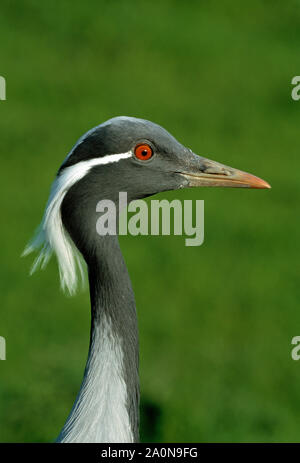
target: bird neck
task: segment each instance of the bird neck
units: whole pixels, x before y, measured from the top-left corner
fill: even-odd
[[[84,377],[81,388],[69,417],[60,435],[58,440],[62,442],[137,442],[139,438],[138,434],[139,416],[139,387],[138,364],[139,360],[138,335],[136,311],[133,291],[127,269],[116,236],[105,236],[98,239],[96,252],[87,260],[90,286],[91,310],[91,331],[89,352]]]

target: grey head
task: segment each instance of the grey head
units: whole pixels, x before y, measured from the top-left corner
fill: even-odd
[[[197,186],[209,186],[267,188],[268,184],[262,180],[248,174],[197,155],[179,142],[164,128],[152,122],[132,117],[115,117],[93,129],[80,139],[62,165],[59,171],[59,176],[76,166],[85,166],[95,162],[80,180],[73,185],[68,191],[62,205],[62,217],[64,225],[77,245],[82,248],[78,240],[78,232],[81,232],[81,241],[87,242],[86,238],[91,236],[91,230],[95,230],[96,206],[100,199],[118,200],[119,191],[126,192],[128,201],[138,199],[164,191]]]
[[[111,183],[111,192],[112,196],[116,191],[127,191],[132,200],[163,191],[194,186],[209,186],[263,188],[270,187],[267,183],[253,176],[197,155],[177,141],[169,132],[159,125],[149,121],[132,117],[114,117],[86,133],[76,144],[61,166],[59,174],[67,168],[76,164],[93,159],[105,157],[116,154],[129,153],[129,156],[116,162],[108,162],[103,168],[103,164],[96,165],[88,173],[90,179],[94,178],[99,172],[104,170]],[[147,147],[140,154],[136,148],[140,146]]]
[[[67,245],[66,231],[85,258],[90,254],[95,242],[99,238],[96,234],[96,204],[103,199],[111,200],[117,203],[119,192],[126,192],[128,201],[143,198],[163,191],[202,186],[219,187],[269,188],[269,184],[262,179],[195,154],[192,150],[184,146],[162,127],[152,122],[138,118],[121,116],[113,118],[92,129],[80,138],[61,165],[53,185],[39,233],[27,248],[26,254],[43,245],[43,247],[34,267],[46,264],[52,251],[56,253],[60,266],[62,278],[62,285],[70,288],[74,286],[75,265],[69,257],[71,252]]]

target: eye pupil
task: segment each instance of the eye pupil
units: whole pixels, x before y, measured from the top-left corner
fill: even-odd
[[[144,156],[147,156],[148,152],[145,148],[142,152],[143,157]]]

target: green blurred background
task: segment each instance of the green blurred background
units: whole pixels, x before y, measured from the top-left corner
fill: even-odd
[[[116,115],[130,115],[152,120],[162,125],[195,152],[262,177],[271,183],[273,190],[204,189],[164,193],[160,198],[205,199],[205,243],[197,248],[184,246],[184,237],[123,237],[121,243],[135,290],[139,321],[141,350],[142,441],[171,442],[300,441],[300,363],[291,359],[291,338],[300,334],[299,243],[299,195],[300,191],[299,130],[300,103],[291,99],[291,78],[300,74],[300,1],[205,2],[159,1],[1,1],[0,23],[1,74],[7,79],[7,101],[0,101],[1,133],[1,274],[0,334],[7,340],[7,361],[0,362],[0,442],[45,442],[54,440],[64,423],[80,385],[88,349],[90,316],[87,290],[70,299],[60,292],[55,258],[51,261],[46,271],[27,277],[32,258],[20,259],[21,252],[40,220],[56,170],[74,143],[86,130]]]

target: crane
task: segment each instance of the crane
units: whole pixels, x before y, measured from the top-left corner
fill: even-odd
[[[61,165],[52,186],[42,221],[34,237],[24,251],[25,256],[35,250],[40,251],[32,267],[32,272],[46,265],[53,252],[57,258],[62,288],[74,295],[80,279],[84,277],[84,262],[86,263],[89,283],[91,307],[91,327],[88,357],[81,386],[70,413],[58,437],[56,442],[123,443],[139,442],[139,353],[138,330],[135,301],[130,279],[120,248],[117,235],[100,236],[96,230],[96,206],[100,198],[110,199],[117,204],[119,192],[127,192],[128,201],[144,198],[163,191],[202,186],[223,187],[270,188],[269,184],[260,178],[197,155],[177,141],[168,131],[153,122],[132,117],[121,116],[112,118],[90,130],[79,139]]]

